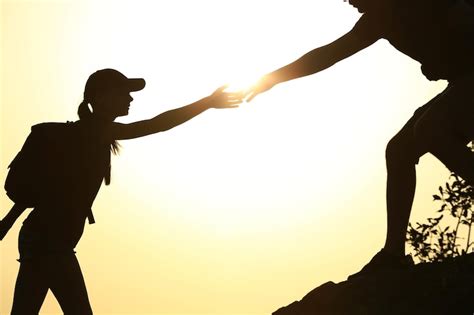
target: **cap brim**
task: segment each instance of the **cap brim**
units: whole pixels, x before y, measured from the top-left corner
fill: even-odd
[[[142,78],[127,78],[127,87],[130,92],[138,91],[142,90],[145,86],[146,84],[145,80]]]

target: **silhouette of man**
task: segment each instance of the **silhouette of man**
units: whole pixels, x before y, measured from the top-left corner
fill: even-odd
[[[441,93],[426,104],[415,111],[414,115],[389,142],[386,149],[387,181],[387,233],[385,245],[362,270],[350,277],[384,270],[401,268],[412,263],[411,258],[405,255],[405,238],[416,185],[416,173],[415,166],[421,156],[428,152],[434,155],[451,170],[470,183],[474,183],[474,155],[466,145],[474,139],[474,65],[474,5],[472,0],[348,0],[349,4],[355,7],[362,15],[351,31],[329,44],[312,50],[295,61],[264,76],[260,80],[248,93],[248,101],[279,83],[313,74],[323,70],[373,44],[380,39],[386,39],[398,50],[421,63],[421,71],[430,80],[446,79],[449,83],[448,87]]]

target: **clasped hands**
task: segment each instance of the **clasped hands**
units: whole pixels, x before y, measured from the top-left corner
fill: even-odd
[[[249,88],[230,92],[225,90],[230,86],[224,85],[220,87],[211,94],[208,98],[209,104],[212,104],[211,107],[216,108],[235,108],[244,101],[250,102],[254,98],[258,95],[272,88],[276,83],[270,75],[265,75],[259,79],[256,83],[250,86]]]

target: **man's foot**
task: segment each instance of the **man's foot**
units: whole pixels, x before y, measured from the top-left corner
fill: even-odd
[[[374,256],[368,264],[367,264],[358,272],[349,276],[347,280],[352,280],[359,277],[380,272],[389,271],[393,271],[405,269],[413,265],[414,265],[413,259],[410,255],[404,256],[398,256],[388,253],[383,249]]]

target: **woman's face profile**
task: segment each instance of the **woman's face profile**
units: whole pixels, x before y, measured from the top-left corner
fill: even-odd
[[[128,91],[123,89],[115,88],[111,88],[101,94],[96,103],[96,112],[105,116],[114,118],[128,115],[130,106],[133,99]]]

